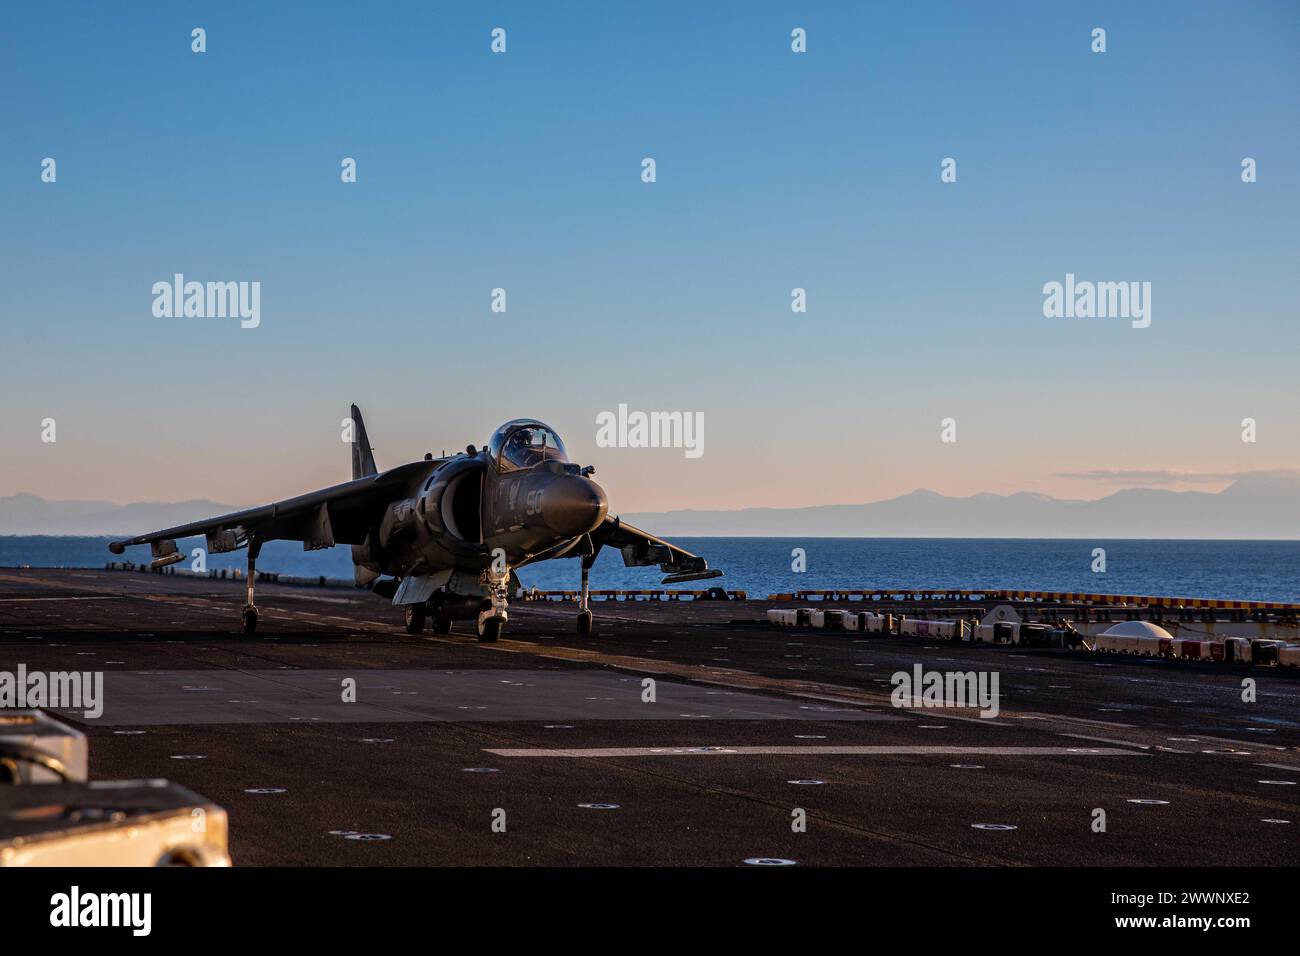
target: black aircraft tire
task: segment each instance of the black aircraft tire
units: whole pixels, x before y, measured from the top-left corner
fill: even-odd
[[[581,635],[588,635],[592,633],[594,625],[593,622],[593,613],[589,610],[579,611],[576,625],[577,633]]]
[[[498,640],[503,628],[503,621],[497,617],[489,617],[479,625],[478,637],[479,643],[494,643]]]
[[[245,607],[241,615],[241,628],[243,633],[248,634],[254,633],[257,629],[258,617],[257,609],[251,606]]]
[[[416,604],[405,605],[405,631],[409,634],[418,634],[423,631],[426,621],[427,613],[424,605]]]
[[[431,629],[436,634],[445,635],[451,633],[452,621],[435,614],[432,618]]]

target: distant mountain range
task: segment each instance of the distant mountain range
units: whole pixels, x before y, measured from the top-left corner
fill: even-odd
[[[1242,475],[1219,493],[1138,488],[1122,490],[1096,500],[1068,500],[1035,493],[992,494],[952,497],[924,489],[879,502],[780,509],[768,508],[704,511],[690,510],[622,515],[629,522],[661,536],[911,537],[1300,539],[1300,472],[1259,472]],[[122,505],[104,501],[49,501],[29,493],[0,498],[0,535],[120,535],[137,534],[237,510],[235,506],[204,500],[169,503],[145,502]]]
[[[1259,472],[1240,476],[1218,493],[1140,488],[1121,490],[1097,500],[1071,500],[1024,492],[1007,495],[983,493],[965,497],[950,497],[923,489],[896,498],[870,503],[782,509],[752,508],[724,511],[687,510],[623,515],[628,522],[662,536],[887,537],[1126,538],[1209,539],[1300,539],[1300,472]]]
[[[22,493],[8,497],[0,497],[0,535],[135,535],[238,510],[232,506],[205,500],[194,500],[174,503],[146,502],[119,505],[106,501],[49,501],[33,494]]]

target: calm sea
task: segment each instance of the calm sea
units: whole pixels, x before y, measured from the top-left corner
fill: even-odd
[[[752,597],[790,590],[865,586],[929,588],[1001,588],[1179,596],[1300,602],[1300,541],[1037,540],[1011,539],[771,538],[719,537],[672,539],[725,571],[725,577],[707,583],[747,590]],[[112,560],[150,561],[149,547],[130,548],[122,558],[108,554],[105,537],[0,537],[0,566],[96,568]],[[348,548],[305,553],[293,542],[272,542],[263,548],[258,569],[293,575],[352,579]],[[657,568],[624,568],[618,551],[603,550],[592,573],[593,588],[655,588],[662,577]],[[577,560],[558,560],[520,569],[522,583],[544,589],[577,588],[580,577]],[[243,567],[243,552],[208,556],[208,568]],[[793,549],[802,548],[806,555],[806,572],[792,571]],[[1092,572],[1095,548],[1105,548],[1105,573]],[[197,538],[181,546],[199,547],[203,539]]]

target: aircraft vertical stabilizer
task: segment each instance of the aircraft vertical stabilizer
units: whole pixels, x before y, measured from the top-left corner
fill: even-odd
[[[376,474],[377,470],[371,446],[369,442],[362,416],[357,406],[354,403],[351,407],[351,416],[354,427],[351,449],[352,459],[352,476],[354,480],[363,477]]]

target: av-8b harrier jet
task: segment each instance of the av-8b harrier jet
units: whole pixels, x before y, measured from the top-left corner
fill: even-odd
[[[259,618],[254,602],[255,564],[263,543],[273,540],[301,541],[306,551],[351,544],[356,584],[405,608],[405,630],[419,634],[429,619],[435,632],[447,634],[454,620],[476,620],[480,642],[495,642],[507,620],[509,599],[520,587],[515,568],[556,557],[581,559],[581,593],[577,633],[590,634],[593,624],[589,603],[589,571],[602,547],[619,547],[626,566],[661,566],[664,584],[718,577],[723,572],[709,569],[705,560],[610,516],[605,491],[590,478],[595,468],[571,463],[560,437],[543,422],[520,418],[501,425],[481,451],[471,445],[455,456],[420,460],[378,472],[359,409],[353,404],[352,481],[275,503],[110,543],[109,550],[120,555],[128,545],[151,544],[155,568],[184,560],[175,540],[205,534],[209,553],[223,553],[247,547],[247,603],[242,613],[242,631],[252,634]]]

